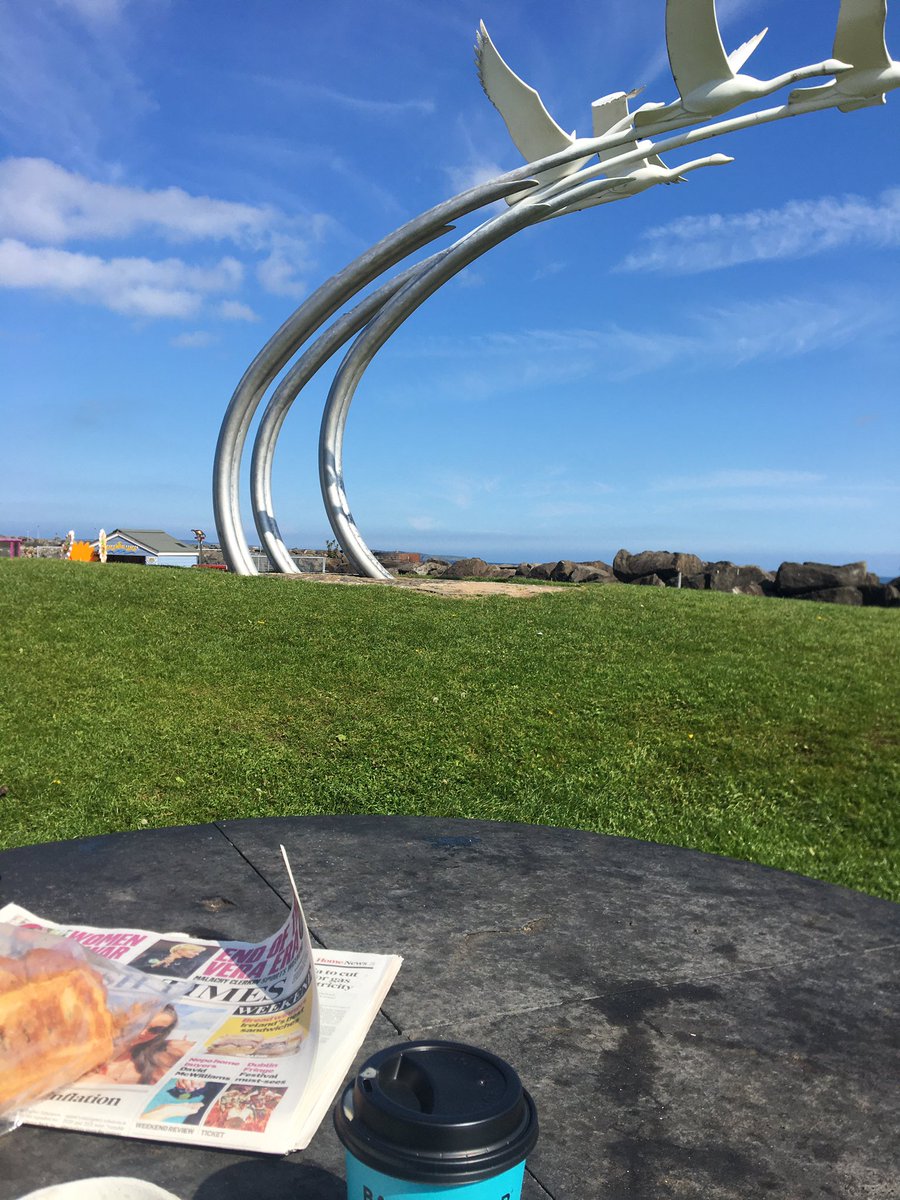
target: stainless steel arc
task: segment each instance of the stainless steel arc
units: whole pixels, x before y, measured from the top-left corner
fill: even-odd
[[[476,56],[481,83],[524,157],[537,156],[532,162],[433,207],[376,243],[314,292],[283,324],[248,366],[227,407],[217,443],[213,476],[213,502],[220,543],[229,569],[240,574],[256,573],[243,527],[240,500],[241,463],[250,426],[266,392],[296,354],[339,309],[387,272],[453,228],[452,222],[502,198],[510,209],[489,219],[448,247],[401,271],[367,295],[310,344],[274,390],[256,433],[251,463],[250,484],[254,522],[269,559],[278,571],[295,570],[275,517],[271,474],[277,442],[292,403],[327,361],[352,338],[356,339],[339,367],[326,400],[319,436],[319,477],[327,517],[354,569],[374,578],[389,577],[366,544],[352,516],[343,475],[343,440],[351,403],[368,364],[410,314],[460,270],[524,227],[588,207],[623,200],[659,184],[680,181],[688,171],[734,161],[722,153],[669,167],[659,156],[725,134],[835,107],[844,112],[885,102],[885,93],[900,86],[900,63],[891,59],[884,44],[885,6],[862,0],[841,0],[834,57],[761,81],[740,70],[761,40],[760,34],[726,57],[722,51],[713,0],[698,7],[692,0],[666,0],[666,34],[669,57],[676,78],[692,84],[673,104],[644,103],[634,114],[628,111],[632,93],[613,92],[591,105],[595,137],[567,136],[547,111],[535,89],[517,77],[498,54],[483,24],[477,37]],[[824,85],[791,91],[785,104],[720,120],[731,110],[791,84],[823,74],[837,77]]]
[[[524,201],[515,208],[487,222],[463,238],[427,270],[421,273],[381,309],[356,340],[338,370],[325,405],[319,441],[319,464],[320,484],[329,522],[352,566],[360,573],[376,579],[391,577],[368,548],[352,516],[343,477],[343,437],[351,403],[363,374],[377,352],[413,311],[463,268],[526,226],[540,222],[549,213],[545,205]]]

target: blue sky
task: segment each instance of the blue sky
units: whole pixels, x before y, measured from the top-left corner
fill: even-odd
[[[97,527],[161,527],[182,538],[197,524],[212,535],[211,470],[217,432],[231,393],[254,354],[308,292],[385,233],[471,183],[522,163],[479,83],[471,58],[475,28],[482,17],[500,51],[565,128],[590,133],[590,101],[610,91],[646,85],[641,102],[675,97],[664,50],[664,0],[570,2],[338,0],[319,6],[281,0],[0,0],[0,425],[4,438],[0,533],[96,535]],[[734,164],[525,231],[470,268],[413,316],[376,358],[356,396],[345,443],[345,479],[356,519],[369,545],[510,559],[609,558],[618,549],[666,548],[773,566],[783,559],[867,560],[883,575],[900,571],[898,448],[900,172],[897,165],[900,95],[883,107],[811,115],[722,138],[700,151],[733,154]],[[719,0],[727,50],[768,24],[772,27],[746,70],[763,77],[830,56],[838,1]],[[318,489],[315,447],[328,373],[295,403],[279,443],[274,481],[277,518],[289,544],[321,546],[329,533]],[[900,8],[889,14],[888,44],[900,57]],[[697,155],[689,150],[666,156],[670,166]]]

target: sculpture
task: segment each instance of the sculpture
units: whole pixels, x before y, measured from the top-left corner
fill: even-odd
[[[504,121],[528,164],[445,201],[391,233],[318,288],[281,326],[246,370],[228,406],[219,435],[214,466],[213,499],[218,536],[228,568],[238,574],[256,574],[242,526],[239,492],[240,469],[250,424],[270,385],[305,343],[310,343],[283,377],[266,405],[253,446],[250,481],[253,516],[262,544],[275,571],[296,571],[275,519],[271,482],[274,453],[281,427],[296,397],[327,361],[352,338],[356,338],[336,372],[323,412],[319,444],[320,485],[328,518],[339,544],[355,570],[372,578],[391,578],[369,549],[353,519],[344,482],[342,456],[345,422],[357,387],[371,359],[413,311],[463,268],[521,229],[573,211],[626,198],[659,183],[679,183],[688,171],[734,161],[719,153],[668,168],[659,155],[737,130],[834,107],[844,111],[884,102],[884,93],[900,85],[900,64],[891,59],[884,42],[886,0],[841,0],[833,58],[762,82],[738,72],[766,33],[765,29],[726,57],[718,30],[714,0],[667,0],[665,36],[680,99],[668,105],[645,104],[631,115],[627,103],[635,93],[616,92],[593,103],[593,137],[566,134],[547,111],[537,92],[517,77],[498,54],[482,23],[476,39],[476,59],[482,84]],[[453,220],[504,198],[509,209],[488,219],[450,245],[390,277],[313,340],[314,335],[345,304],[409,256],[453,230]],[[785,104],[708,124],[698,124],[798,80],[821,74],[836,75],[828,84],[793,91]]]

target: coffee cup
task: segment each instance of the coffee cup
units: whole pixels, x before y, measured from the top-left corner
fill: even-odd
[[[440,1041],[417,1041],[391,1046],[368,1059],[338,1101],[334,1113],[335,1129],[346,1150],[347,1200],[405,1200],[409,1197],[445,1197],[449,1200],[520,1200],[526,1157],[538,1138],[538,1122],[534,1103],[512,1066],[488,1051],[460,1043]]]

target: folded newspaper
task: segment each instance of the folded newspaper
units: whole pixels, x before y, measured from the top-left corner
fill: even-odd
[[[185,934],[55,925],[12,903],[0,909],[0,923],[44,929],[75,940],[114,965],[133,969],[106,975],[110,999],[128,1000],[119,993],[134,987],[134,968],[155,980],[160,996],[158,1009],[132,1041],[104,1065],[25,1109],[21,1116],[26,1123],[125,1136],[277,1153],[306,1148],[327,1111],[400,967],[399,956],[312,949],[296,887],[285,855],[292,896],[290,915],[276,933],[261,943],[207,941]]]

